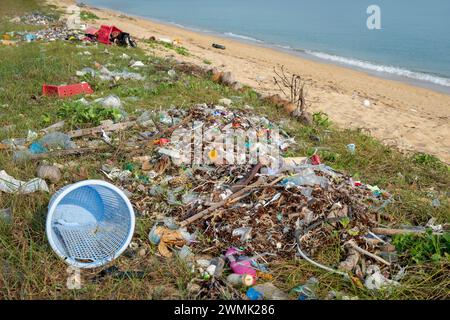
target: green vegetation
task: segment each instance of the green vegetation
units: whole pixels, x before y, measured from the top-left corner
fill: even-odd
[[[105,108],[99,105],[84,105],[83,103],[75,101],[71,103],[64,103],[62,107],[57,111],[57,115],[62,119],[64,119],[68,121],[70,125],[84,124],[95,125],[99,125],[101,121],[110,119],[111,120],[118,121],[122,116],[120,110],[112,108]]]
[[[113,84],[94,78],[88,78],[95,94],[85,98],[90,101],[112,94],[119,96],[129,117],[138,116],[144,110],[158,110],[174,106],[188,108],[197,103],[217,103],[220,98],[227,97],[233,100],[233,106],[240,109],[249,104],[258,114],[283,123],[284,130],[295,138],[298,145],[288,153],[294,156],[309,155],[316,151],[327,165],[353,176],[354,178],[387,190],[393,195],[394,202],[385,208],[385,215],[390,217],[389,224],[425,225],[430,218],[435,217],[438,223],[448,223],[450,207],[448,196],[450,173],[448,166],[431,156],[422,154],[405,155],[384,145],[360,131],[336,128],[325,113],[314,114],[314,125],[305,126],[260,99],[255,91],[249,88],[239,93],[205,78],[178,71],[176,79],[168,78],[167,71],[177,67],[173,61],[152,56],[140,49],[128,49],[110,46],[106,55],[104,46],[79,48],[74,43],[57,41],[50,43],[23,43],[16,47],[0,46],[0,57],[9,63],[0,63],[0,129],[0,139],[26,137],[28,130],[37,131],[60,120],[68,120],[66,130],[94,125],[105,119],[116,119],[118,114],[97,106],[87,107],[76,102],[80,97],[61,99],[41,96],[42,83],[54,84],[75,83],[81,80],[74,75],[84,67],[92,67],[95,60],[113,70],[129,70],[128,61],[119,57],[124,53],[144,62],[147,66],[137,71],[146,77],[145,81],[118,81]],[[82,271],[83,285],[81,290],[66,289],[67,265],[52,252],[45,235],[45,217],[50,194],[35,193],[24,196],[0,192],[0,209],[11,207],[13,214],[12,224],[0,222],[0,299],[136,299],[191,298],[186,287],[193,275],[184,263],[176,259],[160,259],[155,254],[157,249],[148,242],[148,233],[155,221],[147,217],[138,217],[134,238],[147,252],[145,256],[128,257],[123,255],[113,263],[125,270],[143,270],[146,274],[143,279],[115,279],[109,276],[97,284],[90,280],[100,270]],[[395,236],[395,244],[409,266],[401,286],[389,291],[372,292],[356,286],[338,276],[326,273],[304,261],[293,259],[271,265],[275,284],[287,293],[313,275],[320,281],[318,297],[325,298],[329,290],[342,291],[349,295],[356,295],[363,299],[448,299],[449,237],[428,234],[421,236]],[[63,171],[63,179],[57,184],[51,186],[51,193],[67,184],[86,178],[102,178],[99,168],[109,160],[122,167],[131,162],[130,155],[120,149],[115,154],[97,154],[85,156],[81,159],[75,156],[49,159],[50,163],[69,164]],[[18,179],[27,180],[35,176],[38,162],[14,164],[11,151],[0,150],[0,168]],[[342,256],[341,248],[330,238],[330,243],[319,250],[314,258],[325,264],[335,265]],[[22,5],[38,2],[5,0],[13,5],[10,14],[20,14],[38,7]],[[356,154],[349,153],[345,147],[352,142],[356,145]],[[441,206],[432,206],[432,199],[439,199]],[[136,133],[123,131],[124,139]],[[87,49],[93,56],[78,55]]]
[[[438,263],[442,262],[442,259],[446,259],[449,263],[450,255],[450,233],[445,233],[442,235],[437,235],[433,234],[431,228],[425,235],[411,235],[413,234],[395,236],[393,239],[393,243],[399,251],[403,253],[407,258],[418,264],[431,261]]]
[[[86,21],[90,20],[94,20],[99,19],[99,17],[93,13],[89,11],[84,11],[84,10],[80,12],[80,16],[81,20]]]
[[[185,56],[189,56],[190,54],[187,48],[177,45],[171,44],[173,43],[168,43],[163,41],[159,41],[147,40],[148,41],[144,41],[149,45],[150,48],[163,48],[174,51],[180,55]]]

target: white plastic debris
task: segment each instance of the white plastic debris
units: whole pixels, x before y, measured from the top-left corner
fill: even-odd
[[[121,109],[122,107],[122,103],[119,97],[115,95],[110,95],[106,97],[96,100],[98,102],[104,107],[107,108]]]
[[[371,102],[370,101],[366,99],[365,101],[364,99],[363,105],[366,107],[370,107],[371,106]]]
[[[11,208],[7,208],[5,209],[0,209],[0,220],[4,220],[2,221],[9,223],[12,221],[12,212]]]
[[[100,170],[111,180],[113,180],[117,179],[121,181],[124,181],[132,175],[132,172],[128,170],[121,170],[118,168],[113,168],[108,172],[105,170]]]
[[[45,181],[39,178],[34,178],[27,182],[21,181],[16,179],[9,175],[3,170],[0,173],[0,191],[8,193],[14,193],[27,194],[32,193],[38,191],[42,191],[49,192],[48,186]]]
[[[175,78],[176,76],[176,71],[172,69],[167,72],[168,74],[171,78]]]
[[[138,68],[143,67],[146,65],[141,61],[137,61],[135,62],[130,66],[133,68]]]
[[[378,290],[400,285],[399,282],[386,278],[381,272],[379,267],[375,265],[372,265],[368,267],[366,272],[367,276],[365,282],[365,287],[370,290]]]
[[[103,129],[101,131],[102,135],[102,139],[107,143],[111,143],[111,139]]]
[[[38,138],[38,133],[34,131],[30,130],[28,130],[27,137],[27,141],[32,141]]]
[[[226,106],[230,106],[232,104],[232,100],[227,98],[223,98],[219,100],[219,103],[224,105]]]
[[[245,241],[253,239],[251,235],[252,227],[240,227],[242,228],[237,228],[233,230],[232,235],[233,237],[238,236],[240,236],[240,241],[244,242]]]

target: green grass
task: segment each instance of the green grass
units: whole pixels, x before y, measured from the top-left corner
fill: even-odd
[[[183,46],[175,45],[174,44],[161,41],[154,41],[146,40],[145,43],[151,48],[164,48],[168,50],[172,50],[179,54],[179,55],[186,56],[190,56],[189,50]]]
[[[83,10],[83,11],[80,12],[80,16],[81,20],[86,21],[99,19],[99,17],[93,13],[92,12]]]
[[[93,61],[114,64],[110,70],[127,68],[128,61],[120,58],[121,53],[129,54],[134,60],[142,60],[147,66],[138,72],[146,76],[146,81],[120,81],[114,86],[96,79],[88,79],[95,92],[89,100],[114,94],[121,98],[126,112],[131,116],[139,115],[138,110],[166,108],[173,105],[182,108],[188,108],[197,103],[217,103],[220,98],[227,97],[232,98],[237,109],[251,104],[258,114],[283,123],[285,129],[298,143],[288,154],[302,156],[311,154],[317,149],[323,161],[335,169],[341,170],[365,182],[389,190],[396,201],[385,209],[397,224],[423,225],[433,216],[440,223],[448,222],[450,209],[448,195],[450,172],[448,167],[432,156],[421,154],[405,155],[384,145],[360,131],[338,129],[325,114],[314,115],[315,125],[305,127],[281,112],[275,107],[262,102],[251,88],[239,93],[206,79],[179,72],[176,81],[167,76],[167,71],[175,67],[175,62],[148,55],[141,49],[134,50],[109,46],[110,55],[103,53],[105,46],[78,48],[69,42],[24,43],[17,47],[0,47],[0,55],[5,63],[0,63],[0,129],[13,124],[11,131],[0,130],[0,139],[26,137],[28,130],[37,131],[52,123],[74,117],[66,126],[67,130],[88,126],[110,116],[100,112],[87,116],[82,114],[87,110],[67,107],[76,105],[77,98],[60,99],[41,97],[42,83],[55,84],[79,82],[74,73],[86,66],[93,67]],[[113,263],[125,270],[142,270],[147,272],[143,280],[106,278],[98,283],[92,283],[93,272],[83,271],[83,287],[80,291],[66,289],[67,267],[52,251],[45,237],[45,217],[50,194],[36,193],[23,196],[0,193],[0,208],[12,207],[13,213],[13,224],[0,223],[0,298],[5,299],[135,299],[188,298],[187,285],[194,276],[183,262],[176,259],[162,259],[155,256],[156,248],[149,243],[147,236],[154,221],[146,217],[138,217],[134,239],[148,253],[143,257],[137,256],[131,259],[123,255]],[[408,272],[400,287],[390,291],[371,292],[357,287],[337,276],[325,273],[305,262],[292,259],[277,262],[270,266],[275,278],[275,284],[286,292],[314,276],[320,280],[318,296],[324,298],[331,289],[367,299],[448,299],[449,273],[449,262],[445,254],[445,249],[439,248],[442,259],[433,262],[433,252],[428,242],[418,244],[411,239],[399,241],[405,253],[413,253],[405,259]],[[108,160],[121,167],[131,162],[130,156],[123,151],[115,154],[99,154],[77,157],[55,158],[48,161],[67,165],[63,171],[63,178],[57,185],[51,185],[51,193],[65,185],[86,178],[103,178],[98,169]],[[12,162],[12,152],[0,150],[0,169],[21,180],[34,178],[38,162],[17,163]],[[317,254],[316,259],[324,263],[337,264],[342,254],[340,247],[332,241]],[[345,147],[350,143],[356,144],[356,154],[350,154]],[[25,13],[26,7],[17,4],[13,12]],[[440,207],[431,206],[432,199],[440,199]],[[78,55],[87,49],[93,56]],[[312,140],[311,136],[319,137],[320,141]],[[125,132],[129,137],[134,133]]]

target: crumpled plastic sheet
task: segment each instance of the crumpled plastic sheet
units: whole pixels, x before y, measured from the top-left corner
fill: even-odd
[[[121,78],[125,80],[134,80],[141,81],[145,79],[145,77],[138,73],[130,72],[126,70],[120,71],[111,71],[103,65],[98,72],[92,68],[87,67],[75,72],[77,77],[82,77],[88,74],[93,77],[97,77],[101,80],[106,81],[110,81],[116,78]]]
[[[12,193],[27,194],[32,193],[38,191],[42,191],[49,192],[47,184],[43,179],[37,178],[32,179],[27,182],[21,181],[16,179],[9,175],[3,170],[0,173],[0,191],[8,193]]]

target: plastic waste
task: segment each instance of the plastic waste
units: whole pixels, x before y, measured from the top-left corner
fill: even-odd
[[[121,181],[124,181],[132,175],[132,172],[128,170],[122,170],[118,168],[112,168],[110,169],[104,168],[103,167],[101,171],[111,180],[113,180],[117,179]]]
[[[316,290],[319,282],[318,281],[315,277],[310,277],[304,285],[301,285],[293,289],[293,291],[299,294],[298,299],[299,300],[312,300],[316,299]]]
[[[221,277],[223,273],[223,271],[225,264],[225,260],[221,257],[216,257],[211,260],[211,265],[215,266],[215,270],[213,275],[216,277]]]
[[[354,154],[356,150],[356,145],[354,144],[348,144],[346,147],[349,153],[350,152],[352,154]]]
[[[1,220],[7,223],[11,223],[12,219],[12,212],[11,208],[7,208],[5,209],[0,209],[0,220]]]
[[[263,283],[265,284],[260,284],[252,287],[248,290],[246,294],[249,299],[252,300],[286,300],[288,299],[288,295],[283,292],[271,283]]]
[[[29,152],[32,154],[39,154],[48,152],[48,149],[44,147],[41,143],[37,142],[33,142],[30,146],[29,148]]]
[[[240,236],[240,241],[245,242],[243,241],[251,240],[252,236],[251,235],[252,227],[240,227],[242,228],[237,228],[233,230],[232,235],[234,237]]]
[[[317,176],[312,168],[305,168],[303,172],[290,177],[286,178],[282,180],[281,185],[288,187],[295,186],[312,186],[319,185],[323,188],[327,188],[329,184],[329,180],[322,176]]]
[[[133,208],[129,200],[123,192],[115,186],[102,180],[85,180],[64,187],[54,194],[49,203],[46,226],[46,232],[48,240],[53,250],[68,264],[82,268],[92,268],[101,266],[110,262],[124,252],[130,243],[134,232],[135,216]]]
[[[145,64],[141,61],[136,61],[130,65],[132,66],[130,67],[135,68],[140,68],[145,66]]]
[[[319,156],[320,155],[315,154],[314,155],[310,157],[311,164],[315,165],[319,165],[321,164],[321,160]]]
[[[172,69],[167,72],[168,74],[171,78],[175,78],[176,76],[177,75],[175,70]]]
[[[255,279],[253,276],[246,274],[242,275],[233,273],[227,276],[227,282],[228,282],[232,285],[237,287],[242,286],[253,286],[251,285],[255,284]]]
[[[0,191],[8,193],[12,193],[27,194],[32,193],[38,191],[42,191],[49,192],[48,186],[44,180],[37,178],[32,179],[27,182],[21,181],[16,179],[9,175],[3,170],[0,173]]]
[[[364,284],[367,289],[372,290],[377,290],[384,289],[388,288],[392,286],[399,286],[400,284],[399,282],[386,278],[381,272],[379,267],[376,265],[372,265],[367,268],[366,272],[367,276]]]
[[[37,170],[37,176],[42,179],[46,180],[53,183],[57,183],[61,178],[62,176],[60,171],[58,167],[54,166],[44,165],[40,165]]]
[[[122,109],[122,103],[119,97],[115,95],[109,95],[109,96],[95,100],[95,102],[96,102],[100,103],[103,107],[108,108],[118,109]]]
[[[137,123],[142,126],[145,127],[151,127],[149,126],[156,128],[153,121],[152,117],[152,113],[149,111],[144,111],[137,119]]]
[[[248,274],[252,276],[256,277],[256,270],[252,267],[251,262],[247,257],[243,256],[240,255],[241,251],[238,249],[234,247],[230,247],[226,252],[225,257],[229,260],[231,269],[232,269],[234,273],[239,274]]]
[[[213,45],[212,43],[212,47],[213,47],[217,49],[225,50],[226,48],[225,46],[218,44],[214,43]]]
[[[439,199],[436,198],[432,200],[432,206],[436,208],[440,207],[441,204]]]
[[[79,71],[76,71],[76,76],[77,76],[81,77],[86,75],[89,74],[93,77],[95,77],[96,73],[94,69],[86,67]]]
[[[194,255],[191,249],[186,245],[184,245],[180,250],[178,254],[178,255],[180,259],[185,260],[189,259],[189,258],[194,256]]]
[[[72,149],[76,148],[76,144],[71,140],[70,136],[64,133],[58,132],[54,132],[47,134],[42,138],[35,143],[37,143],[45,148],[51,149],[56,148],[68,149]]]

